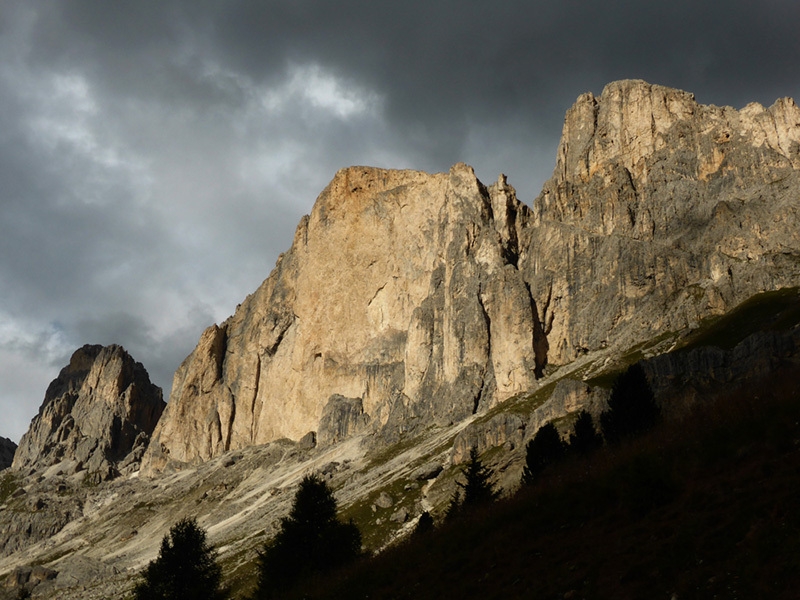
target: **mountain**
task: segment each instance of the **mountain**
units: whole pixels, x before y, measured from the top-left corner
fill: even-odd
[[[355,167],[340,171],[318,199],[310,215],[300,222],[291,250],[280,257],[273,273],[223,324],[206,329],[196,349],[178,369],[168,405],[144,459],[144,472],[155,473],[169,462],[198,463],[225,452],[282,438],[298,439],[316,429],[331,397],[359,398],[370,426],[399,433],[427,423],[448,424],[535,386],[535,372],[544,366],[544,357],[537,358],[536,350],[544,340],[528,290],[516,263],[518,231],[529,212],[502,179],[486,189],[468,166],[459,163],[446,175]]]
[[[441,174],[353,167],[339,171],[300,223],[291,246],[262,285],[224,322],[210,326],[176,373],[168,404],[159,419],[160,395],[136,412],[129,401],[150,389],[139,374],[123,385],[121,373],[143,373],[120,358],[121,349],[82,348],[52,385],[0,486],[0,574],[9,573],[10,595],[23,586],[37,597],[82,598],[121,597],[137,572],[153,558],[168,527],[185,516],[196,517],[218,549],[226,577],[240,593],[250,586],[257,552],[289,509],[294,490],[305,473],[318,472],[332,485],[343,513],[361,528],[366,548],[377,551],[410,533],[423,510],[440,517],[454,491],[460,464],[476,446],[507,494],[518,485],[526,443],[543,424],[553,422],[564,433],[579,410],[603,411],[613,376],[640,359],[666,414],[679,415],[720,388],[767,377],[800,357],[800,222],[800,109],[788,98],[768,108],[753,104],[741,109],[699,105],[689,93],[634,80],[610,83],[598,97],[585,93],[567,113],[554,173],[530,207],[519,200],[504,176],[487,187],[462,163]],[[123,414],[147,417],[136,426],[118,428]]]
[[[14,454],[18,446],[11,440],[0,436],[0,470],[10,467],[12,463]]]
[[[444,175],[355,167],[339,171],[298,227],[291,249],[281,257],[269,278],[223,324],[210,327],[177,373],[168,406],[145,456],[143,472],[152,475],[168,465],[196,464],[225,452],[282,438],[297,439],[318,428],[327,403],[336,395],[361,400],[362,421],[389,441],[432,424],[445,425],[487,410],[513,396],[536,389],[547,368],[565,365],[592,351],[620,352],[669,332],[695,327],[702,319],[726,312],[757,292],[795,285],[800,274],[800,223],[797,194],[800,184],[800,110],[791,99],[780,100],[768,109],[753,103],[741,110],[699,105],[689,93],[636,81],[610,83],[599,97],[583,94],[566,115],[555,171],[531,209],[519,201],[503,176],[487,188],[461,163]]]
[[[138,463],[164,407],[161,389],[150,382],[147,371],[120,346],[87,345],[77,350],[46,391],[44,400],[28,431],[23,435],[14,457],[12,468],[29,474],[55,470],[66,475],[81,473],[96,483],[114,477],[121,472],[130,473],[138,469]]]

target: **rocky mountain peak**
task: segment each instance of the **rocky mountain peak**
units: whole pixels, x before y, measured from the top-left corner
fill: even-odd
[[[524,266],[532,290],[542,290],[550,308],[549,362],[563,365],[588,352],[618,344],[629,348],[652,334],[695,326],[705,316],[723,313],[756,292],[794,284],[797,272],[796,255],[800,242],[796,191],[800,164],[800,110],[792,99],[779,100],[769,108],[753,103],[740,110],[697,103],[693,94],[640,81],[621,81],[608,84],[601,95],[583,94],[567,113],[553,175],[535,201]]]
[[[425,425],[454,423],[536,387],[549,366],[565,365],[591,352],[629,349],[663,332],[689,329],[706,317],[723,312],[756,293],[793,284],[800,273],[800,219],[795,191],[800,184],[800,109],[787,98],[766,109],[754,103],[742,109],[701,105],[689,93],[637,80],[611,82],[599,96],[584,93],[567,113],[554,173],[531,208],[520,202],[503,175],[488,187],[462,162],[439,174],[360,167],[340,169],[299,224],[291,247],[279,260],[270,277],[223,323],[209,328],[178,371],[168,405],[143,462],[143,473],[155,473],[169,464],[201,463],[225,451],[284,438],[297,440],[314,431],[324,441],[363,431],[378,432],[385,443]]]
[[[740,111],[731,108],[697,104],[694,94],[637,80],[625,80],[609,83],[598,98],[589,92],[580,96],[566,114],[553,177],[536,203],[537,216],[564,220],[575,216],[564,203],[574,186],[587,184],[594,179],[602,181],[605,186],[621,185],[637,192],[660,187],[669,181],[661,163],[679,158],[679,164],[665,165],[671,170],[677,168],[681,176],[706,182],[710,179],[750,168],[752,160],[740,160],[745,153],[763,155],[764,165],[757,166],[761,177],[776,169],[800,168],[800,109],[791,98],[779,99],[769,109],[753,102]],[[605,233],[626,229],[624,222],[609,223],[607,218],[603,224]],[[748,172],[739,172],[739,177],[749,178]]]
[[[432,174],[358,167],[340,170],[318,198],[310,215],[300,221],[291,249],[280,258],[273,273],[224,324],[210,328],[177,373],[169,404],[143,462],[148,473],[170,464],[202,461],[225,451],[286,437],[296,440],[320,428],[320,420],[332,397],[348,398],[358,408],[358,422],[395,433],[418,422],[453,422],[534,385],[541,348],[531,297],[517,268],[520,230],[528,212],[503,177],[487,189],[466,164],[457,164],[447,173]],[[336,410],[325,417],[324,431],[350,431],[351,425],[331,422],[331,415],[350,415]]]
[[[66,474],[84,471],[92,478],[99,480],[111,478],[119,472],[134,469],[164,408],[161,390],[150,382],[146,369],[119,346],[85,345],[73,354],[69,363],[49,385],[44,400],[27,433],[23,435],[13,461],[14,469],[42,472],[56,465],[59,472]]]

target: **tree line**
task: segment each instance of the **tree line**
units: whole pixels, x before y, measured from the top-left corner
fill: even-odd
[[[600,414],[600,432],[596,428],[592,415],[584,410],[580,411],[566,443],[561,437],[553,423],[549,423],[540,428],[526,446],[526,464],[523,471],[522,484],[533,485],[542,472],[550,465],[558,462],[570,454],[585,456],[595,451],[605,443],[613,445],[652,429],[660,420],[661,412],[641,364],[637,362],[616,378],[608,402],[608,409]]]

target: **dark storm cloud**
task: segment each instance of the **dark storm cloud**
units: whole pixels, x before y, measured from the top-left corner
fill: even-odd
[[[139,3],[56,3],[57,9],[36,28],[36,57],[44,64],[76,62],[91,67],[100,82],[128,98],[156,94],[164,101],[208,110],[242,103],[238,85],[218,86],[205,74],[212,66],[258,85],[274,85],[287,75],[292,65],[319,64],[344,81],[370,89],[385,97],[384,115],[395,145],[403,145],[426,168],[444,169],[461,155],[472,128],[494,124],[516,144],[533,139],[552,148],[566,107],[584,90],[601,91],[604,84],[615,79],[635,77],[694,91],[702,101],[740,105],[755,100],[768,103],[797,89],[800,11],[796,2],[651,2],[569,0],[564,2],[424,2],[395,4],[354,2],[241,2],[157,3],[157,8]],[[536,195],[535,184],[526,182],[527,194]],[[65,25],[75,37],[64,39]]]
[[[458,161],[470,162],[485,181],[505,172],[523,200],[530,203],[553,167],[564,112],[584,90],[599,93],[611,79],[638,78],[693,91],[701,102],[742,106],[751,100],[769,104],[779,96],[800,96],[800,6],[795,0],[660,3],[623,1],[501,2],[227,2],[21,1],[4,3],[0,16],[0,402],[7,409],[0,434],[18,438],[41,400],[45,388],[72,351],[84,343],[122,343],[168,392],[172,372],[193,346],[203,328],[222,319],[268,275],[278,253],[288,248],[298,219],[338,169],[353,163],[441,171]]]

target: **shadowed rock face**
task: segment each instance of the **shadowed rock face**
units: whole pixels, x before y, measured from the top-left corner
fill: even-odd
[[[38,414],[32,421],[29,430],[22,438],[13,461],[14,469],[42,471],[61,463],[65,474],[84,470],[93,478],[99,480],[111,478],[121,470],[130,470],[135,467],[164,408],[161,389],[151,383],[144,367],[135,361],[119,346],[86,345],[74,353],[69,363],[49,386]]]
[[[749,336],[734,347],[727,350],[712,346],[702,347],[688,351],[665,354],[645,360],[642,364],[657,400],[661,402],[663,411],[669,415],[681,415],[701,401],[707,402],[716,396],[749,382],[764,379],[781,368],[797,362],[800,355],[800,325],[786,331],[762,331]]]
[[[417,427],[455,422],[535,386],[548,364],[562,365],[597,349],[624,350],[660,334],[692,326],[704,317],[722,313],[757,292],[796,284],[800,270],[800,109],[788,98],[767,109],[753,103],[741,110],[698,105],[691,94],[638,81],[610,83],[599,97],[584,94],[567,113],[555,171],[531,209],[520,202],[503,176],[486,188],[466,165],[457,164],[446,175],[356,167],[340,170],[298,227],[291,249],[281,257],[269,278],[223,324],[210,327],[176,374],[169,404],[143,460],[143,472],[154,473],[169,464],[201,462],[228,450],[318,430],[326,402],[334,394],[361,401],[364,417],[388,442]]]
[[[0,471],[11,466],[17,446],[12,440],[2,437],[0,437]]]
[[[353,435],[365,429],[369,422],[369,417],[364,413],[361,399],[346,398],[339,395],[333,395],[328,401],[324,408],[320,421],[316,442],[321,447],[333,444]]]

